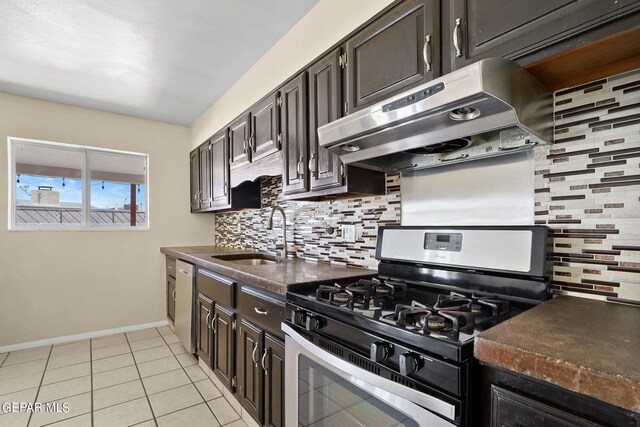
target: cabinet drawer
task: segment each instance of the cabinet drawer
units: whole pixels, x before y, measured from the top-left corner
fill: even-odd
[[[235,307],[235,300],[234,296],[235,288],[235,282],[223,276],[204,270],[198,270],[197,277],[197,288],[199,292],[205,295],[216,303],[220,303],[232,308]]]
[[[279,300],[271,296],[253,288],[244,286],[239,290],[238,305],[238,310],[242,317],[260,326],[265,330],[278,337],[284,339],[284,334],[281,329],[281,324],[285,319],[285,304],[284,300]]]
[[[166,274],[171,277],[175,279],[176,277],[176,259],[168,256],[166,258]]]

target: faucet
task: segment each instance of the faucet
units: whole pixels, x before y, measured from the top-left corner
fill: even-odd
[[[287,250],[286,227],[286,218],[285,211],[279,206],[273,206],[266,226],[266,230],[273,230],[273,217],[275,212],[278,211],[281,213],[282,217],[283,241],[283,245],[276,245],[276,251],[280,248],[280,255],[279,260],[277,256],[277,262],[281,262],[287,258]]]

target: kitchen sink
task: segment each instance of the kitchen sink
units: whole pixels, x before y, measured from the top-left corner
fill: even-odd
[[[213,258],[242,265],[271,265],[277,262],[274,256],[263,254],[231,254],[229,255],[225,255],[211,256]]]

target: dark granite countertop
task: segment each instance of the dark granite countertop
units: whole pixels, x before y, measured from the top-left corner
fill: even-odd
[[[366,277],[376,274],[374,270],[359,268],[332,265],[325,263],[319,263],[297,258],[289,258],[282,263],[267,265],[241,265],[213,258],[215,256],[237,254],[256,254],[260,252],[232,249],[213,246],[191,246],[187,247],[161,247],[161,252],[238,281],[246,283],[283,295],[288,291],[312,287],[319,283],[335,281],[345,279]]]
[[[480,334],[475,340],[474,355],[481,361],[536,378],[635,412],[640,412],[640,308],[574,297],[560,296],[554,299],[527,311]]]

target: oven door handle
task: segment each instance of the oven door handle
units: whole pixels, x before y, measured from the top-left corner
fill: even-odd
[[[308,341],[287,324],[282,322],[281,328],[286,335],[285,340],[285,351],[286,355],[285,362],[290,369],[298,364],[292,363],[298,358],[294,352],[300,353],[299,347],[303,348],[305,356],[326,367],[332,367],[339,370],[345,374],[347,380],[365,390],[373,388],[392,395],[406,397],[406,399],[413,403],[454,421],[456,416],[456,406],[423,392],[412,389],[369,372],[339,358]],[[431,415],[432,419],[426,420],[429,426],[446,427],[455,425],[425,411],[424,417]],[[387,398],[390,396],[379,396],[375,393],[371,393],[378,397]]]

